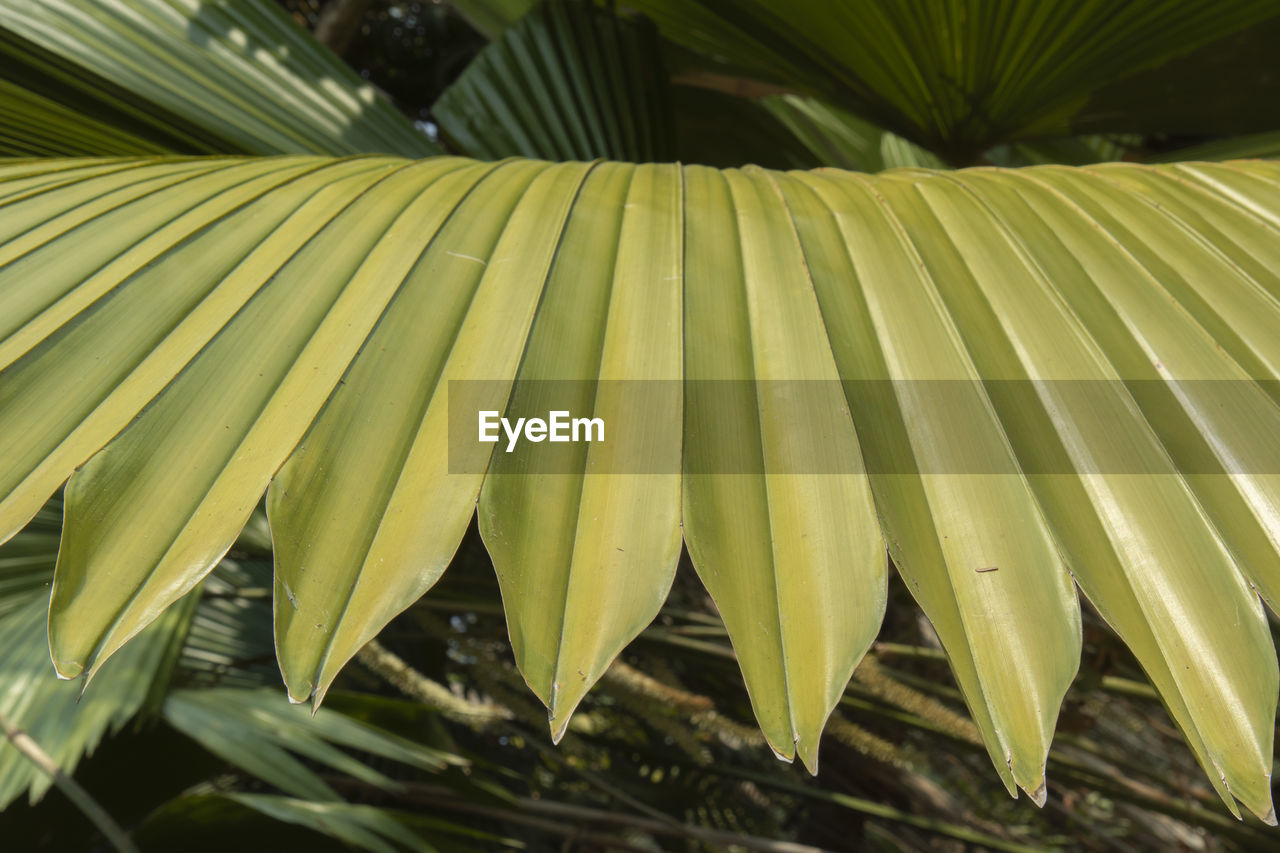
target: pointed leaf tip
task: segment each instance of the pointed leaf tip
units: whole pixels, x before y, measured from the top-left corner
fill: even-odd
[[[286,679],[286,690],[289,703],[293,705],[300,705],[314,700],[314,687],[313,683],[309,681],[305,683],[305,689],[301,690],[295,688],[295,686]]]
[[[1028,778],[1024,778],[1014,767],[1015,763],[1011,754],[1006,759],[1009,767],[1014,776],[1017,787],[1021,789],[1037,807],[1043,808],[1047,800],[1047,784],[1045,768],[1045,764],[1041,764],[1038,770]]]
[[[811,776],[817,776],[819,767],[819,757],[820,735],[809,738],[801,738],[796,740],[796,753]]]
[[[766,732],[766,742],[775,757],[779,760],[789,764],[793,763],[795,758],[794,743],[790,744],[790,748],[786,751],[780,750],[768,736]]]
[[[79,664],[67,664],[54,660],[53,664],[58,680],[67,681],[72,680],[80,675],[83,671],[83,666]]]
[[[558,745],[561,741],[566,733],[571,716],[571,713],[559,719],[552,714],[548,713],[548,721],[553,745]]]

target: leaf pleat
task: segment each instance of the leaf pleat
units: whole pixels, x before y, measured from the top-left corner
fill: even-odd
[[[506,417],[545,417],[554,409],[603,421],[603,442],[572,444],[562,450],[526,442],[522,448],[496,449],[480,500],[480,529],[498,574],[516,660],[528,684],[550,709],[553,737],[559,738],[577,704],[625,645],[653,619],[667,596],[680,552],[681,342],[681,173],[672,166],[599,166],[586,182],[569,221],[529,341]]]
[[[816,773],[819,735],[856,665],[877,633],[885,605],[886,560],[858,443],[819,306],[787,207],[768,173],[758,170],[721,174],[709,169],[689,168],[688,260],[685,281],[687,398],[684,513],[685,533],[694,565],[719,608],[738,655],[756,715],[775,753],[789,760],[797,754]],[[730,220],[713,215],[716,210],[734,211]]]
[[[54,584],[50,639],[55,665],[68,678],[92,667],[95,657],[108,655],[208,572],[232,544],[276,471],[296,445],[396,289],[395,265],[413,248],[389,237],[408,222],[429,227],[420,214],[428,209],[441,218],[484,168],[448,160],[435,160],[391,170],[359,171],[348,179],[332,181],[281,226],[280,235],[294,240],[282,265],[246,263],[265,283],[170,384],[110,445],[78,470],[66,487],[66,522]],[[114,492],[123,498],[104,503],[101,497]],[[150,535],[136,534],[144,524]]]
[[[1280,603],[1280,469],[1274,436],[1280,433],[1280,274],[1280,231],[1270,227],[1257,234],[1257,222],[1244,221],[1204,191],[1192,195],[1196,208],[1185,203],[1186,187],[1176,182],[1153,182],[1147,172],[1112,172],[1128,190],[1121,199],[1106,191],[1114,182],[1052,182],[1118,242],[1147,287],[1138,287],[1134,298],[1115,303],[1131,318],[1161,317],[1162,322],[1136,348],[1117,343],[1110,350],[1128,379],[1144,379],[1135,386],[1145,414],[1248,578],[1274,610]],[[1165,391],[1158,380],[1177,377],[1175,384]],[[1116,288],[1113,300],[1122,298],[1127,289]],[[1165,259],[1179,257],[1177,266]]]
[[[175,198],[146,197],[82,224],[74,215],[67,230],[55,227],[33,242],[20,233],[0,253],[26,241],[29,249],[0,270],[0,300],[6,304],[5,338],[0,343],[0,425],[13,436],[0,457],[0,537],[14,534],[71,473],[124,427],[155,394],[168,383],[263,282],[260,258],[286,250],[291,235],[276,228],[311,194],[319,193],[344,171],[372,169],[376,164],[338,165],[292,184],[289,180],[320,168],[325,163],[262,161],[225,168],[208,179],[174,187]],[[124,234],[142,238],[124,247],[110,239],[113,223]],[[78,212],[80,196],[70,190],[58,203]],[[187,194],[194,190],[208,193],[198,203]],[[35,286],[18,286],[37,271]],[[84,189],[94,198],[97,184],[90,180]],[[30,215],[45,217],[39,206]]]
[[[319,700],[343,664],[390,620],[429,588],[446,568],[473,514],[484,475],[488,447],[450,457],[448,403],[450,382],[486,381],[485,408],[501,409],[506,401],[541,292],[577,191],[590,167],[515,162],[480,183],[436,239],[417,231],[431,245],[412,262],[412,271],[327,406],[273,484],[267,500],[277,559],[276,643],[291,698]]]
[[[911,211],[893,206],[875,185],[848,177],[811,177],[803,180],[811,189],[794,188],[795,202],[807,210],[801,231],[828,327],[867,461],[890,555],[937,631],[997,768],[1040,803],[1044,796],[1044,764],[1062,696],[1076,671],[1081,640],[1078,604],[1065,566],[983,385],[981,373],[908,229]]]
[[[616,17],[589,3],[554,0],[541,4],[482,51],[436,101],[431,110],[444,135],[468,155],[490,159],[513,155],[561,160],[589,160],[599,156],[639,163],[674,160],[674,123],[656,32],[648,21]]]
[[[1217,364],[1243,391],[1232,390],[1237,412],[1272,403],[1229,372],[1231,366],[1120,243],[1090,239],[1099,223],[1079,208],[1039,203],[1045,191],[1026,181],[1017,188],[1026,208],[997,180],[974,179],[968,186],[1017,221],[1021,240],[1011,240],[1006,223],[985,218],[982,208],[928,185],[919,191],[951,235],[989,307],[973,306],[972,334],[983,341],[974,351],[996,353],[1003,337],[1008,361],[983,364],[985,377],[1013,365],[1012,352],[1042,397],[1046,415],[1034,413],[1029,394],[1013,395],[1001,412],[1025,462],[1034,463],[1048,453],[1064,453],[1079,475],[1044,474],[1032,480],[1078,584],[1147,670],[1216,786],[1225,787],[1259,816],[1271,816],[1269,770],[1278,678],[1274,651],[1261,604],[1236,566],[1227,545],[1200,503],[1214,492],[1194,489],[1168,455],[1181,430],[1195,430],[1163,396],[1171,392],[1132,381],[1177,376],[1191,390]],[[986,242],[981,253],[972,238],[995,225],[1006,239]],[[1079,286],[1066,290],[1051,284],[1065,280],[1074,266]],[[1237,709],[1229,721],[1220,717],[1223,703]],[[1195,408],[1194,394],[1183,396],[1183,405]],[[953,272],[947,280],[963,283],[965,276]],[[1157,422],[1169,433],[1162,444]],[[1051,448],[1055,431],[1062,448]]]

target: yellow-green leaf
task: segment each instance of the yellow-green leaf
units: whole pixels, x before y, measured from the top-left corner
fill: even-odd
[[[1278,593],[1280,367],[1280,165],[1268,163],[886,173],[719,171],[697,167],[294,157],[270,159],[47,161],[0,164],[0,537],[9,538],[69,476],[67,515],[49,622],[54,661],[65,676],[92,669],[212,568],[266,489],[277,562],[277,643],[291,696],[318,700],[351,654],[440,577],[481,499],[481,528],[497,564],[519,664],[561,730],[582,694],[661,603],[683,537],[735,643],[755,711],[776,752],[814,764],[821,725],[880,620],[886,548],[937,630],[999,773],[1040,800],[1044,761],[1063,693],[1077,668],[1081,625],[1072,576],[1141,662],[1220,793],[1267,819],[1278,666],[1256,588],[1274,603]],[[601,415],[616,443],[556,446],[547,470],[541,452],[464,440],[480,408],[530,415],[563,398],[575,416]]]
[[[550,709],[553,736],[559,740],[576,705],[626,644],[654,618],[667,595],[680,553],[681,343],[681,171],[672,166],[637,166],[599,165],[585,183],[561,241],[510,403],[503,407],[507,417],[545,417],[554,409],[603,421],[603,442],[571,444],[562,455],[548,445],[525,445],[511,453],[496,448],[480,503],[480,529],[499,578],[516,660],[529,685]]]
[[[397,614],[430,588],[447,566],[473,514],[488,455],[466,454],[463,460],[449,459],[448,383],[482,379],[492,383],[499,408],[512,381],[566,219],[589,166],[513,162],[485,177],[455,212],[424,201],[422,212],[446,220],[439,232],[418,225],[388,248],[399,256],[397,268],[377,271],[378,277],[404,282],[334,395],[272,487],[268,500],[277,564],[276,642],[290,696],[296,700],[320,699],[344,663]]]
[[[719,608],[741,664],[756,715],[775,753],[789,761],[796,753],[816,773],[819,735],[856,665],[876,635],[885,605],[886,561],[853,422],[843,395],[831,344],[790,214],[770,175],[760,170],[728,173],[688,168],[688,247],[685,283],[687,400],[684,511],[685,533],[695,567]]]

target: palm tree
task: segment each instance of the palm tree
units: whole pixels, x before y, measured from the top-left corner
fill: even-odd
[[[563,737],[579,702],[666,602],[683,548],[720,614],[767,745],[817,771],[820,733],[882,625],[891,562],[928,618],[1003,785],[1043,805],[1050,742],[1083,645],[1078,588],[1135,657],[1224,802],[1275,823],[1269,788],[1278,675],[1267,612],[1277,604],[1280,483],[1277,474],[1277,168],[1267,161],[1181,163],[1167,134],[1231,136],[1197,157],[1270,152],[1256,53],[1278,22],[1270,2],[1004,3],[791,2],[632,2],[653,24],[564,3],[457,3],[495,39],[433,107],[434,143],[269,4],[130,2],[15,3],[2,8],[6,149],[30,157],[0,166],[0,436],[0,537],[20,532],[65,481],[65,517],[49,601],[49,645],[58,675],[86,680],[206,579],[241,536],[264,494],[274,563],[274,644],[290,699],[319,705],[345,664],[442,577],[474,517],[496,572],[517,667]],[[603,420],[609,442],[497,450],[472,438],[476,411],[535,417],[557,408]],[[1211,64],[1243,82],[1235,98],[1152,98]],[[726,139],[707,166],[671,164],[703,145],[710,121]]]

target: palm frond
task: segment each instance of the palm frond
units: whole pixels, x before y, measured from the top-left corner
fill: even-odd
[[[615,16],[589,3],[555,0],[543,3],[483,50],[431,108],[444,136],[469,156],[487,159],[520,156],[554,160],[588,160],[599,158],[644,162],[674,160],[674,119],[656,33],[648,20]]]
[[[141,840],[161,846],[175,845],[204,829],[212,828],[223,832],[245,819],[245,811],[249,810],[267,818],[306,828],[339,841],[351,848],[379,853],[402,853],[406,851],[433,853],[437,848],[405,824],[413,819],[409,814],[400,819],[391,811],[375,807],[337,802],[325,802],[263,794],[232,793],[222,794],[196,792],[169,802],[147,818],[138,830]],[[289,844],[297,844],[297,834],[284,836]],[[260,842],[264,834],[255,831],[255,836]]]
[[[539,0],[451,0],[449,5],[453,7],[475,27],[491,39],[496,39],[507,29],[531,11],[537,4]]]
[[[763,99],[763,105],[795,134],[817,158],[821,165],[849,170],[876,172],[900,167],[946,168],[946,164],[929,151],[854,115],[816,99],[790,95],[775,95]]]
[[[1143,130],[1175,130],[1185,112],[1199,113],[1207,99],[1183,99],[1163,91],[1157,67],[1137,90],[1116,87],[1115,82],[1277,17],[1277,7],[1266,0],[1143,0],[1120,5],[1065,3],[1009,4],[949,0],[907,5],[893,0],[856,3],[800,0],[782,5],[754,0],[726,4],[709,0],[633,0],[627,4],[653,18],[663,36],[707,58],[730,63],[736,69],[822,97],[911,140],[963,163],[990,146],[1017,138],[1073,133],[1077,119],[1088,118],[1087,132],[1135,131],[1145,112],[1154,114]],[[1089,100],[1094,92],[1116,90],[1108,109]],[[1233,103],[1236,112],[1256,113],[1264,101]]]
[[[359,153],[368,151],[418,157],[440,152],[438,148],[337,57],[310,38],[274,3],[234,0],[208,2],[153,0],[83,3],[76,0],[13,0],[0,7],[0,60],[8,83],[0,85],[0,153],[126,155],[169,151],[193,154]]]
[[[1252,158],[1280,159],[1280,131],[1276,131],[1223,139],[1204,143],[1180,149],[1153,159],[1157,162],[1167,162],[1192,160],[1213,161]]]
[[[338,748],[346,747],[430,771],[465,762],[454,756],[434,750],[332,711],[321,709],[313,716],[305,709],[288,706],[275,691],[216,688],[174,690],[165,699],[163,713],[165,721],[216,755],[293,796],[320,801],[338,801],[338,797],[312,768],[292,755],[387,790],[397,787],[393,780]]]
[[[523,161],[283,159],[9,163],[1,174],[0,435],[5,444],[0,527],[16,532],[68,475],[67,513],[49,623],[54,662],[66,677],[92,670],[201,579],[233,543],[265,489],[276,552],[276,644],[291,696],[320,699],[345,661],[441,576],[476,509],[505,591],[513,639],[525,676],[562,727],[581,695],[662,604],[683,539],[724,617],[764,731],[779,755],[815,762],[818,732],[881,620],[886,548],[938,631],[998,771],[1037,798],[1060,700],[1077,667],[1081,623],[1072,578],[1138,657],[1221,794],[1270,819],[1269,769],[1278,672],[1258,593],[1277,603],[1277,403],[1277,166],[1267,163],[890,173],[882,176]],[[531,411],[561,398],[614,426],[608,444],[500,451],[474,440],[476,409]]]

